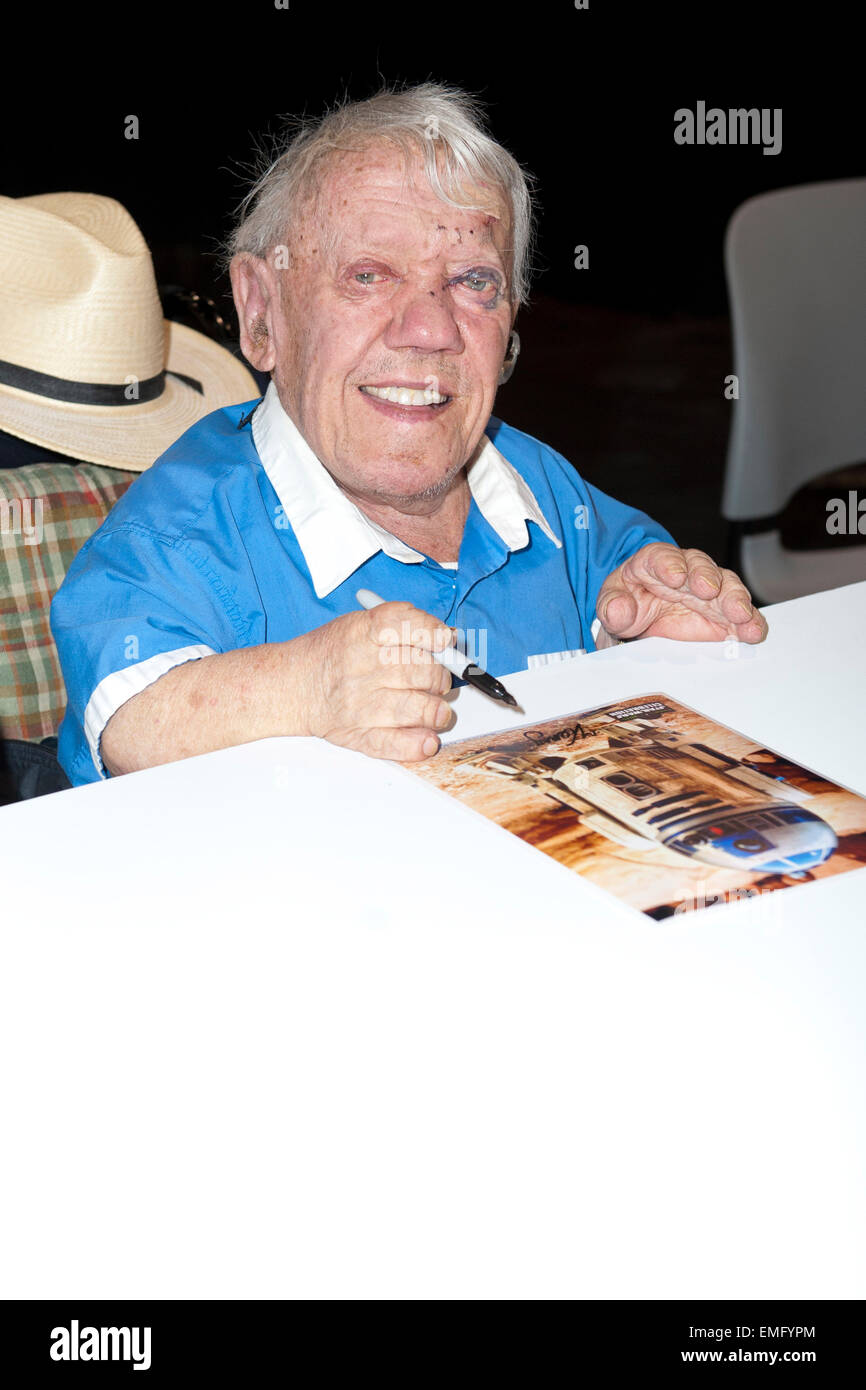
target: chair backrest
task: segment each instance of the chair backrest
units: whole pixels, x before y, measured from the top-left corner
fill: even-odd
[[[797,186],[752,198],[737,208],[727,227],[724,252],[731,308],[738,398],[734,403],[722,507],[726,519],[740,521],[773,515],[782,510],[800,487],[823,473],[866,460],[866,178]]]
[[[131,472],[85,463],[42,463],[0,470],[0,736],[11,739],[37,740],[56,732],[64,712],[66,701],[65,685],[49,622],[49,606],[75,555],[137,475]]]

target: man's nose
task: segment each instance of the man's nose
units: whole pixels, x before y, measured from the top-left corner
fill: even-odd
[[[428,285],[404,286],[392,302],[392,315],[384,337],[384,343],[389,349],[412,348],[424,351],[462,351],[463,340],[449,301],[447,290]]]

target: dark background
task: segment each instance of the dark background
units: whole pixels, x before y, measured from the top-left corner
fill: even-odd
[[[732,210],[751,195],[797,183],[863,175],[866,158],[858,45],[842,7],[767,3],[669,4],[592,0],[586,12],[567,0],[514,4],[335,5],[295,0],[283,11],[267,0],[215,4],[40,8],[24,18],[30,34],[6,48],[1,192],[13,196],[68,189],[110,194],[130,209],[152,248],[159,283],[197,288],[230,312],[228,283],[215,255],[241,197],[256,139],[280,128],[283,113],[319,113],[343,94],[364,98],[385,82],[437,80],[473,91],[485,101],[493,132],[535,176],[539,223],[532,305],[518,317],[523,350],[515,376],[497,399],[496,413],[562,451],[591,482],[658,517],[682,545],[697,545],[721,557],[727,540],[719,506],[731,405],[724,397],[724,376],[733,369],[721,248]],[[783,108],[782,152],[765,156],[760,146],[677,146],[673,140],[674,111],[702,100],[709,106]],[[589,246],[590,270],[574,270],[574,247]],[[125,116],[139,117],[139,140],[124,139]]]

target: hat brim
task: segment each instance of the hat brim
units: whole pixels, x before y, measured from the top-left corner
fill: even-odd
[[[192,425],[214,410],[256,398],[261,394],[252,373],[228,351],[204,335],[181,324],[166,321],[166,369],[200,381],[202,394],[175,376],[166,375],[164,392],[153,401],[123,406],[89,406],[56,402],[0,384],[0,428],[22,439],[79,460],[135,472],[144,471]]]

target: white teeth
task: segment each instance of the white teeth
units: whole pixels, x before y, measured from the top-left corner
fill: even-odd
[[[429,388],[424,390],[417,390],[393,386],[384,387],[362,386],[360,390],[389,402],[405,406],[423,406],[443,403],[449,399],[448,395],[443,395]]]

